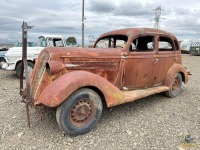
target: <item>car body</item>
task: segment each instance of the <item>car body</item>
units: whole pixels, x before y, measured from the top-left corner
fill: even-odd
[[[27,42],[27,55],[28,65],[29,71],[31,71],[34,65],[34,59],[36,59],[40,52],[46,47],[58,46],[61,47],[65,46],[65,42],[63,36],[59,35],[43,35],[38,37],[38,43],[36,44],[33,42]],[[5,54],[5,58],[7,63],[3,64],[2,69],[10,71],[16,71],[16,73],[19,77],[20,75],[21,64],[22,58],[22,43],[20,42],[16,42],[14,46],[8,49],[7,53]]]
[[[181,50],[177,39],[173,34],[161,30],[146,28],[127,28],[108,32],[101,35],[94,44],[93,48],[56,48],[52,47],[44,49],[37,58],[35,66],[30,76],[30,98],[31,102],[34,106],[43,105],[50,107],[57,107],[56,117],[59,125],[68,135],[76,135],[83,134],[91,130],[98,121],[101,115],[103,102],[108,107],[110,107],[129,102],[154,94],[164,92],[170,97],[175,97],[180,93],[182,82],[188,83],[188,72],[182,65]]]

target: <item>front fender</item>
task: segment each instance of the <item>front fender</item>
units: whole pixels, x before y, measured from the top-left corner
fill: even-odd
[[[47,86],[41,94],[39,98],[35,103],[35,105],[42,104],[43,104],[50,107],[55,107],[59,105],[76,90],[82,87],[90,86],[98,88],[103,94],[105,98],[108,107],[115,105],[120,102],[124,101],[124,98],[121,91],[115,86],[111,83],[105,79],[95,74],[89,72],[83,71],[74,71],[65,74],[61,76],[57,79]]]
[[[187,71],[182,65],[178,64],[174,64],[169,70],[166,75],[164,80],[163,85],[165,85],[169,87],[170,87],[171,84],[173,79],[174,79],[174,77],[177,73],[181,73],[183,81],[185,84],[188,82],[188,73]]]

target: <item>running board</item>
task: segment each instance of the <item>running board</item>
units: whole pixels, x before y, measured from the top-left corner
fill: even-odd
[[[151,88],[143,89],[128,91],[122,91],[122,93],[124,97],[124,102],[121,103],[125,103],[137,100],[138,99],[142,98],[155,94],[167,91],[169,90],[169,87],[165,86],[159,86]]]

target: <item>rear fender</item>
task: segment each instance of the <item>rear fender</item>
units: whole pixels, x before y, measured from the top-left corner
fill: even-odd
[[[89,72],[83,71],[75,71],[64,74],[57,79],[47,86],[41,94],[38,100],[36,100],[34,104],[36,105],[41,104],[51,107],[55,107],[59,105],[68,97],[74,92],[78,89],[83,87],[90,86],[98,88],[103,94],[104,95],[107,106],[110,107],[122,102],[123,100],[124,102],[124,98],[121,91],[115,86],[111,83],[105,79],[95,74]]]
[[[178,64],[174,64],[169,70],[167,73],[167,75],[166,75],[164,80],[163,85],[165,85],[169,87],[170,87],[171,84],[173,79],[174,79],[174,77],[177,73],[181,73],[183,81],[185,84],[188,82],[188,73],[187,71],[182,65]]]

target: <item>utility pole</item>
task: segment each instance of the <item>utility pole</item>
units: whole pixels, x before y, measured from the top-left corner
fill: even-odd
[[[30,123],[29,110],[29,106],[31,102],[30,90],[30,86],[28,73],[27,60],[27,40],[28,30],[32,28],[34,26],[28,26],[27,22],[23,22],[22,27],[22,45],[23,43],[22,50],[22,62],[20,78],[20,94],[22,97],[22,101],[26,103],[26,107],[27,119],[28,127],[30,127]],[[26,82],[26,86],[25,88],[23,87],[24,83],[23,77],[24,75],[24,71],[25,73]]]
[[[84,48],[84,0],[82,0],[82,48]]]
[[[154,22],[155,20],[154,28],[159,29],[160,28],[159,21],[160,23],[160,19],[164,19],[165,18],[161,18],[161,11],[164,11],[161,9],[161,5],[159,5],[156,9],[152,10],[155,11],[155,15]]]

